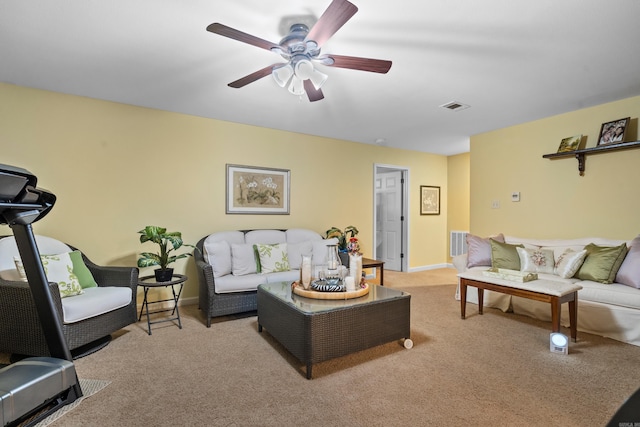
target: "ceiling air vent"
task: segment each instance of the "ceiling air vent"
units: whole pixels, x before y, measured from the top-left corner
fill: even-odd
[[[460,111],[469,108],[471,106],[454,101],[442,105],[439,107],[444,108],[453,111]]]

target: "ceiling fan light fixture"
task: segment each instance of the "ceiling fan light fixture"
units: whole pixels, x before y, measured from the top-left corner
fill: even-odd
[[[305,93],[304,85],[304,81],[295,75],[294,74],[289,85],[288,89],[291,94],[298,96],[304,95]]]
[[[294,73],[293,67],[289,63],[281,66],[275,67],[273,68],[272,75],[277,84],[281,87],[285,87],[293,75]]]
[[[329,77],[325,74],[315,69],[312,63],[308,59],[303,59],[298,61],[295,65],[295,75],[302,80],[310,80],[313,84],[316,89],[320,89]]]

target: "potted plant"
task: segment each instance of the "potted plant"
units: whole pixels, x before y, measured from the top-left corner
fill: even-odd
[[[169,255],[174,251],[183,246],[195,247],[193,245],[185,244],[182,239],[181,232],[167,232],[166,228],[154,226],[146,226],[143,230],[137,231],[140,235],[140,242],[144,243],[149,241],[157,244],[161,250],[157,253],[145,252],[141,253],[137,263],[138,267],[160,266],[154,271],[157,282],[163,282],[170,281],[173,275],[173,268],[168,268],[167,266],[179,259],[185,258],[193,255],[190,253],[184,253],[177,255]]]
[[[348,266],[348,259],[349,261],[348,252],[348,245],[351,239],[354,239],[359,232],[357,228],[353,226],[347,226],[344,231],[334,226],[333,226],[325,232],[325,238],[338,238],[338,243],[339,255],[343,265]],[[358,246],[358,252],[359,250],[359,244]]]

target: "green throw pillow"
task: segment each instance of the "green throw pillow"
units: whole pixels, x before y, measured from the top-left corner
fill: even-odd
[[[492,268],[498,268],[514,270],[520,270],[520,258],[516,248],[524,248],[524,245],[515,245],[499,242],[493,239],[490,239],[491,249],[491,262]]]
[[[89,288],[98,287],[98,286],[92,274],[85,264],[83,260],[82,255],[79,251],[73,251],[69,253],[71,260],[73,264],[73,272],[77,277],[80,284],[83,289]]]
[[[591,244],[584,247],[587,252],[586,259],[578,271],[575,276],[582,280],[588,280],[605,284],[610,284],[614,282],[617,273],[626,255],[627,251],[626,243],[619,246],[611,247],[604,247]]]

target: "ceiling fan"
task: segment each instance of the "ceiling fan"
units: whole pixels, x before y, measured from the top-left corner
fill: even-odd
[[[219,23],[214,23],[207,26],[207,31],[217,34],[271,51],[281,56],[288,62],[282,63],[275,63],[228,84],[229,87],[240,88],[270,74],[281,87],[287,87],[292,94],[300,96],[306,93],[311,102],[318,101],[324,98],[321,87],[329,77],[315,68],[314,64],[386,74],[392,65],[392,61],[330,54],[321,55],[321,46],[343,26],[359,9],[347,0],[333,0],[329,6],[310,30],[305,24],[300,23],[292,25],[287,35],[277,44],[248,34]]]

